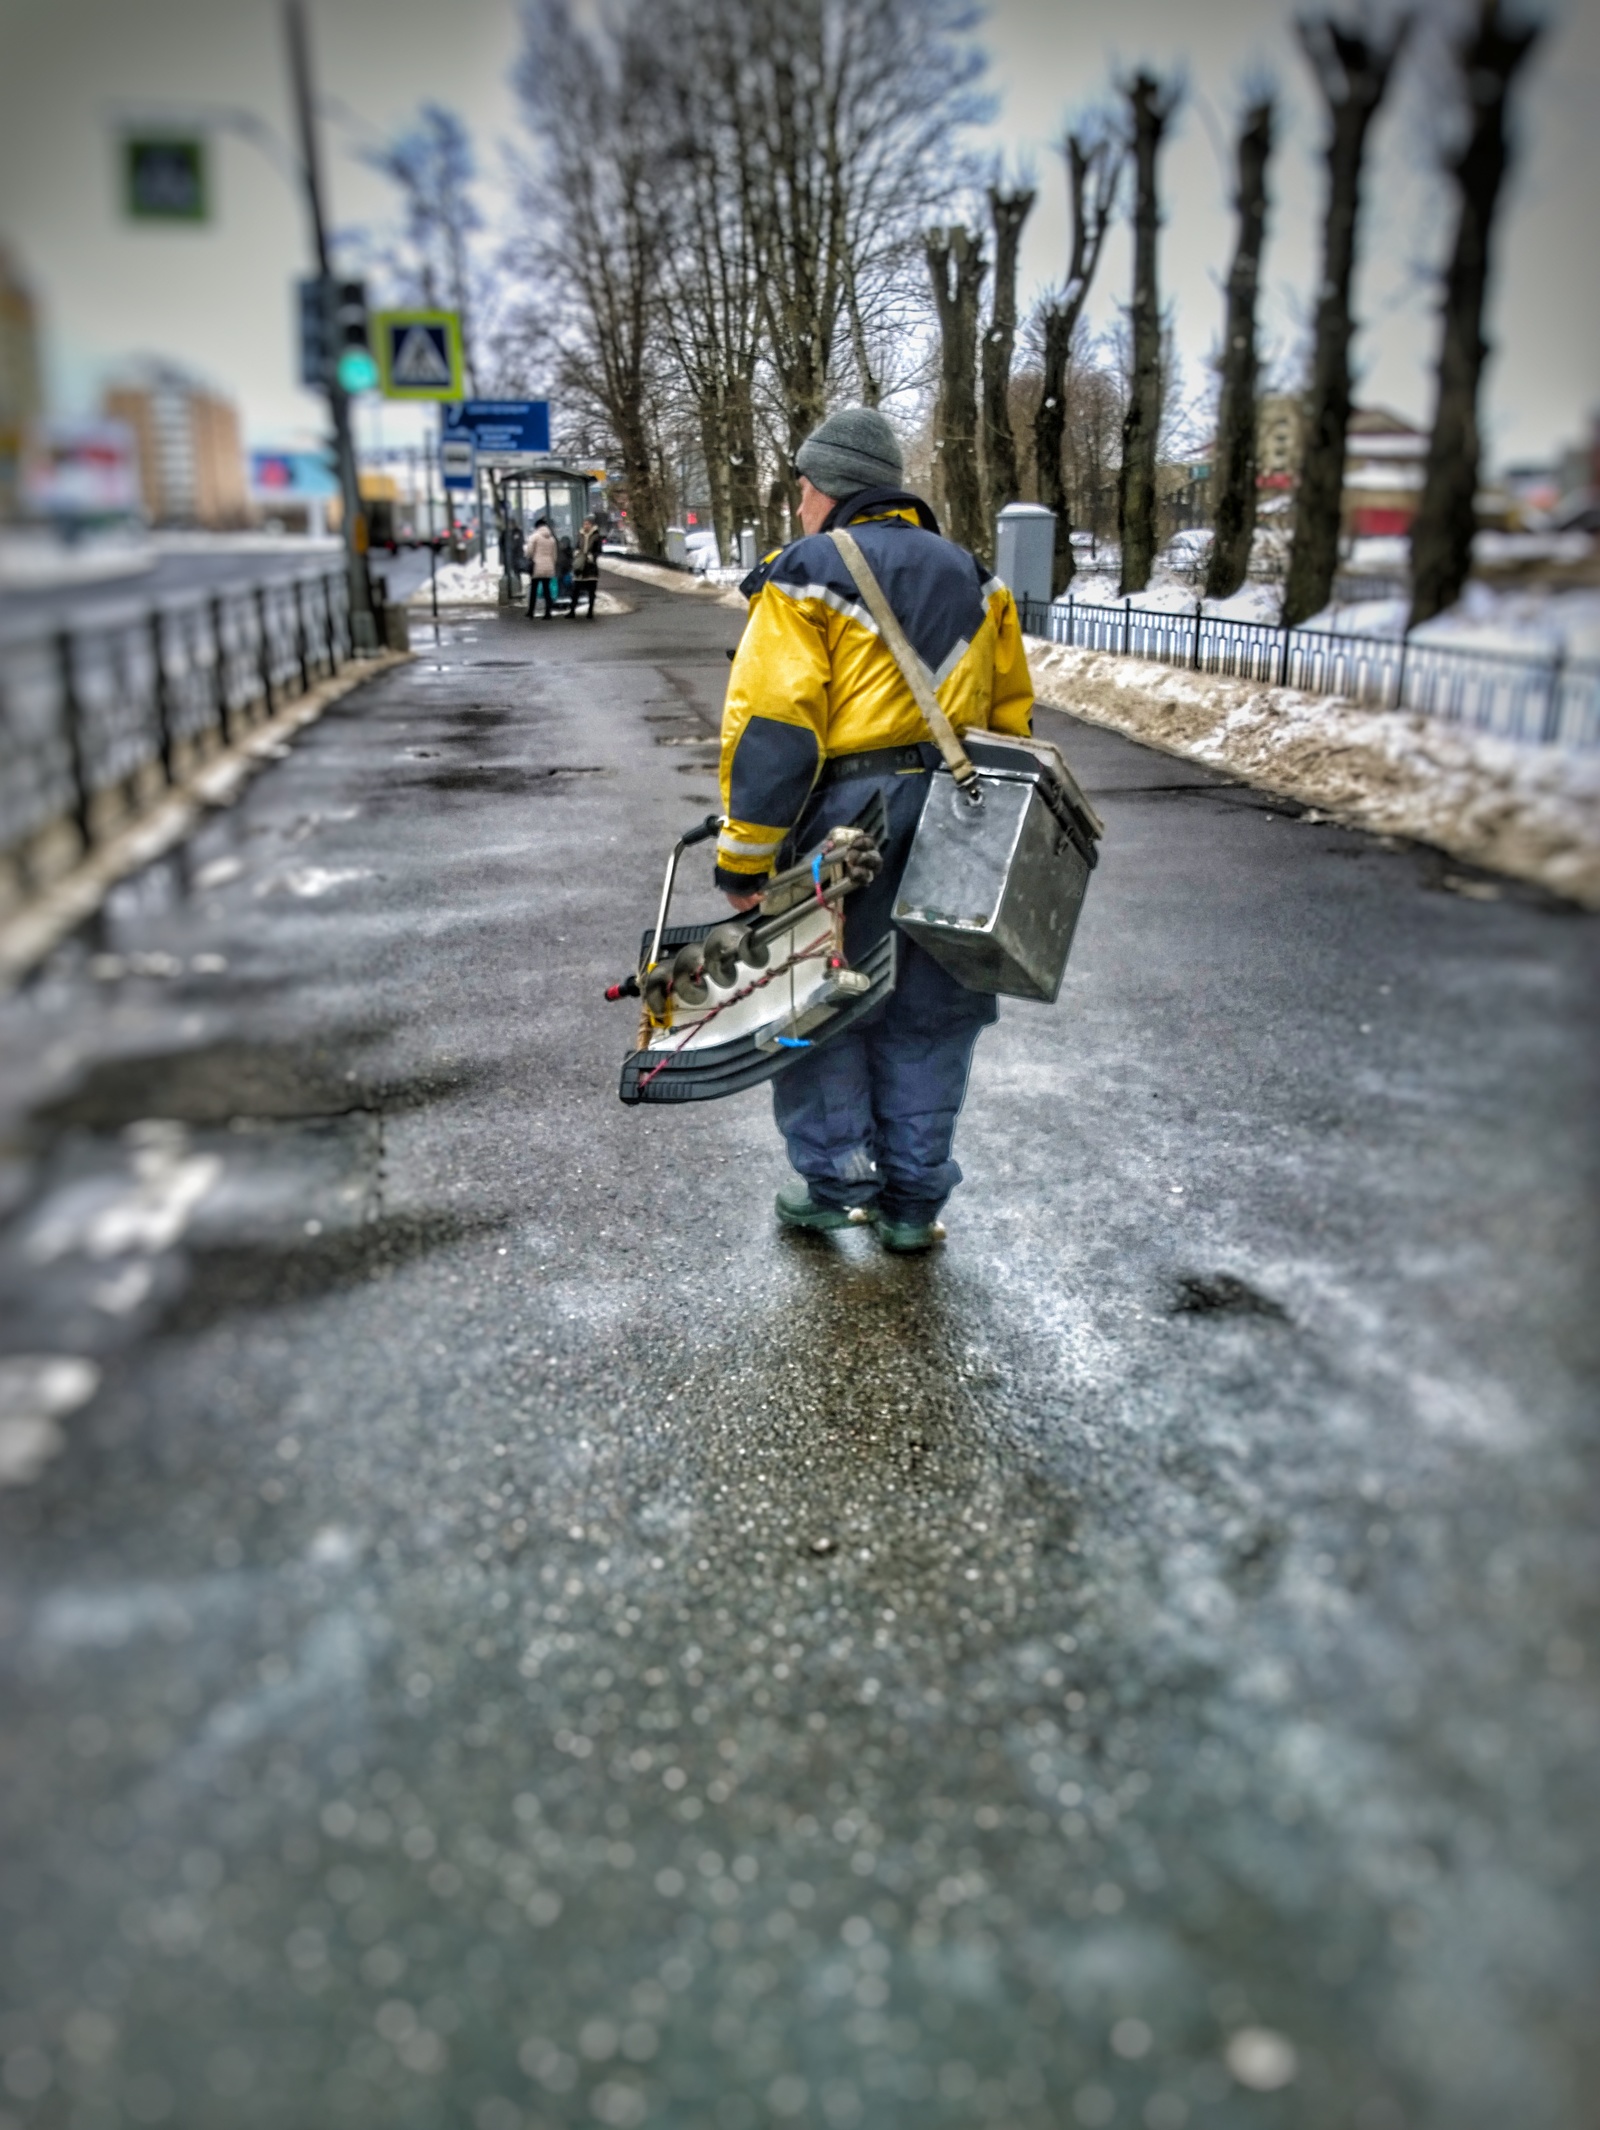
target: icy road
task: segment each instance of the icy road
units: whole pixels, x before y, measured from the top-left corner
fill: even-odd
[[[714,803],[715,727],[737,613],[630,583],[634,611],[590,625],[482,616],[352,697],[1,1007],[0,1659],[4,1697],[0,2130],[632,2130],[1587,2130],[1600,2111],[1595,1556],[1597,922],[1047,713],[1109,829],[1060,1006],[1011,1006],[978,1051],[945,1252],[892,1261],[865,1235],[780,1235],[769,1202],[785,1171],[763,1093],[680,1112],[624,1111],[613,1090],[632,1015],[600,995],[629,965],[671,836]]]

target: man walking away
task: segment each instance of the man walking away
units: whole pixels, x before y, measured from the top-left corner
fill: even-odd
[[[828,531],[849,526],[957,730],[1030,734],[1033,692],[1014,600],[969,553],[941,537],[931,509],[903,487],[900,442],[878,411],[853,407],[829,417],[796,456],[803,535],[745,577],[750,616],[730,673],[722,730],[722,811],[716,879],[737,909],[751,908],[770,869],[798,856],[881,794],[889,826],[880,874],[846,903],[845,950],[852,957],[885,931],[933,771],[941,760],[913,696]],[[977,1035],[998,1015],[994,997],[967,990],[905,935],[897,936],[897,984],[888,999],[852,1027],[801,1056],[773,1081],[775,1117],[800,1180],[778,1191],[776,1213],[787,1226],[817,1230],[870,1221],[889,1251],[921,1252],[944,1236],[937,1216],[962,1174],[950,1151]]]
[[[547,520],[541,516],[536,522],[527,549],[530,577],[528,618],[536,618],[537,603],[542,591],[545,603],[545,618],[553,618],[556,610],[559,551],[555,535]]]
[[[573,585],[571,618],[577,618],[580,599],[587,595],[587,610],[589,618],[593,618],[598,582],[599,557],[603,536],[594,518],[590,516],[583,521],[573,561]]]

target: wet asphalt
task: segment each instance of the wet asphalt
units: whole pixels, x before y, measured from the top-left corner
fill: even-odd
[[[1109,827],[1059,1006],[1010,1005],[980,1046],[956,1150],[967,1172],[940,1255],[892,1260],[868,1236],[778,1233],[770,1195],[787,1174],[763,1092],[686,1110],[623,1110],[614,1087],[632,1016],[599,996],[630,964],[672,834],[715,803],[714,735],[737,613],[630,583],[631,614],[588,623],[456,618],[413,661],[342,701],[182,851],[134,879],[1,1010],[0,1759],[0,2128],[809,2130],[1586,2130],[1600,2114],[1595,1615],[1596,921],[1418,849],[1388,846],[1047,712]],[[698,853],[684,912],[716,906]]]

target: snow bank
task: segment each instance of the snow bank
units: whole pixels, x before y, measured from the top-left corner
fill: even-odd
[[[1170,753],[1194,759],[1369,830],[1424,841],[1472,863],[1538,884],[1593,909],[1600,909],[1600,756],[1497,739],[1413,713],[1365,710],[1344,702],[1029,640],[1029,662],[1039,700]]]
[[[733,587],[744,573],[720,570],[688,574],[634,555],[623,557],[606,556],[605,561],[623,572],[664,589],[694,596],[715,598],[719,603],[735,607],[743,613],[748,603]]]

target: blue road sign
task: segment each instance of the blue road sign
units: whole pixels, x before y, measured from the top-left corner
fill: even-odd
[[[472,491],[476,484],[476,454],[470,433],[453,437],[447,436],[441,440],[440,457],[443,485],[448,490]]]
[[[519,453],[546,454],[550,451],[549,402],[468,400],[442,403],[441,440],[471,440],[480,457]]]

